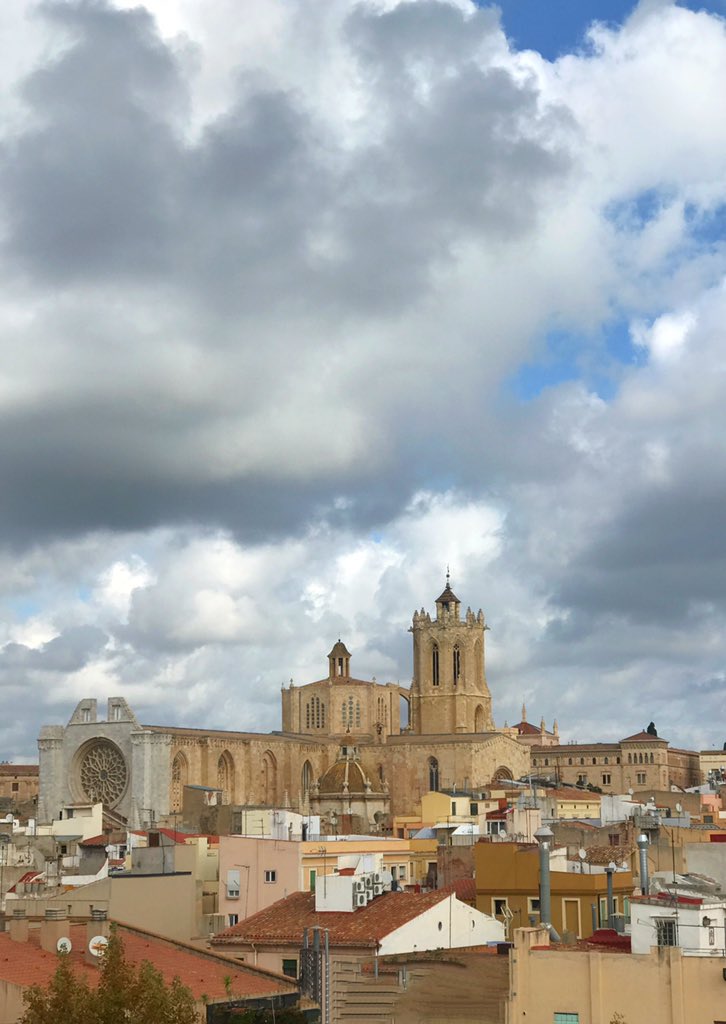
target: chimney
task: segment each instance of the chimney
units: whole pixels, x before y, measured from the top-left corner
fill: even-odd
[[[9,922],[8,931],[11,940],[18,942],[27,942],[28,938],[28,929],[29,929],[26,912],[25,908],[14,908]]]
[[[85,962],[97,966],[99,965],[99,958],[103,952],[110,934],[110,925],[107,919],[107,910],[92,907],[91,912],[91,918],[86,927]]]
[[[65,909],[59,908],[47,908],[40,929],[40,944],[42,949],[55,954],[58,950],[58,940],[68,936],[68,923]]]

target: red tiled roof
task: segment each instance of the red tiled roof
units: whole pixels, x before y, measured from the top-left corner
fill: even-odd
[[[374,947],[384,937],[451,895],[442,889],[428,893],[398,892],[385,893],[375,898],[366,906],[350,912],[315,911],[315,893],[302,892],[294,893],[212,938],[212,945],[227,945],[239,942],[252,942],[256,944],[289,942],[302,943],[303,929],[318,926],[329,930],[330,945]]]
[[[644,730],[625,738],[621,742],[640,741],[644,741],[651,742],[649,741],[667,742],[661,737],[653,735]]]
[[[541,735],[541,730],[530,723],[525,721],[521,721],[514,726],[520,735],[526,734],[527,735]]]
[[[257,998],[296,990],[293,980],[286,984],[282,977],[244,965],[227,957],[163,939],[150,933],[118,926],[127,959],[135,965],[147,960],[158,969],[168,984],[178,976],[198,1001],[204,993],[213,1001],[227,999],[225,978],[232,977],[232,993],[239,998]],[[27,942],[14,942],[8,933],[0,933],[0,979],[22,987],[34,984],[48,985],[58,965],[57,955],[40,949],[40,929],[32,928]],[[69,961],[74,973],[95,985],[99,976],[98,968],[84,961],[86,926],[70,925],[67,933],[73,946]]]
[[[35,764],[0,764],[0,775],[7,775],[20,776],[24,775],[37,776],[39,773],[39,766]]]
[[[39,871],[27,871],[7,890],[10,893],[16,893],[17,891],[16,887],[21,884],[28,884],[42,877],[45,872]]]
[[[563,788],[550,789],[545,792],[547,796],[551,795],[560,800],[587,801],[592,802],[601,800],[601,794],[593,792],[589,790],[583,790],[575,788]]]
[[[448,893],[453,892],[460,901],[476,900],[476,878],[462,878],[442,887],[441,891]]]

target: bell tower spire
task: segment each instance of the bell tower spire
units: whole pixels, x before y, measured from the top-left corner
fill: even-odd
[[[452,590],[450,569],[447,565],[444,590],[435,601],[436,614],[434,619],[424,609],[414,614],[412,627],[414,654],[414,671],[411,690],[410,715],[410,731],[419,734],[442,734],[488,732],[494,729],[491,711],[491,698],[484,673],[484,634],[486,627],[483,612],[473,613],[470,607],[462,618],[460,600]]]

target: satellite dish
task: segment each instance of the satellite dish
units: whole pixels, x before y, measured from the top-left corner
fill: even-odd
[[[505,838],[507,837],[507,833],[506,830],[502,829],[503,830],[500,830],[499,834],[501,838]]]
[[[628,791],[629,796],[631,796],[635,793],[634,792],[633,788],[629,788]]]
[[[59,938],[56,944],[56,948],[59,953],[67,954],[71,952],[72,948],[72,943],[70,938],[64,936]]]
[[[585,859],[587,855],[586,851],[583,847],[578,850],[578,856],[581,860],[585,860]]]
[[[680,813],[678,814],[682,813],[683,809],[683,808],[680,802],[679,802],[675,804],[675,809]]]
[[[101,935],[96,935],[88,942],[88,951],[95,957],[99,957],[105,952],[108,945],[108,937]]]

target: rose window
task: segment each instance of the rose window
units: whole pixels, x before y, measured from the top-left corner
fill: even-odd
[[[80,763],[80,782],[86,796],[89,800],[111,806],[119,800],[125,790],[127,781],[127,771],[124,759],[118,748],[111,742],[100,740],[87,750]]]

